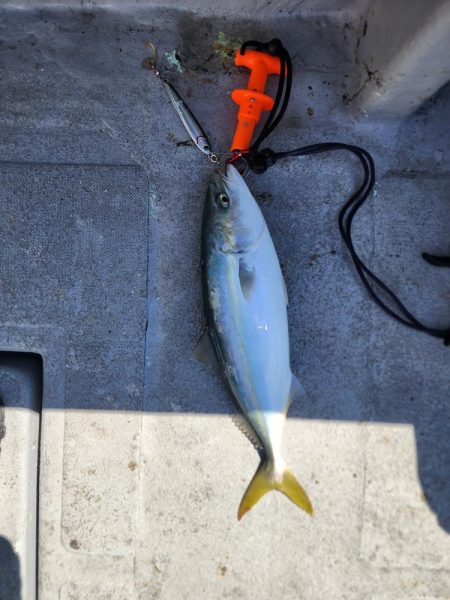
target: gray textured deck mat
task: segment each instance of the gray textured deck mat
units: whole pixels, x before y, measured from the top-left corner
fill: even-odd
[[[0,309],[8,324],[53,328],[63,333],[66,345],[66,372],[59,374],[66,384],[65,408],[93,408],[138,410],[142,402],[143,374],[142,370],[147,313],[148,185],[146,174],[137,167],[2,164],[0,168],[2,263]]]

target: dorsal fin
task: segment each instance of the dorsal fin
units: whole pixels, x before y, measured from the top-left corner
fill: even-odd
[[[213,371],[216,375],[221,376],[221,368],[214,349],[213,343],[208,332],[205,332],[201,337],[198,342],[193,352],[193,356],[196,361],[206,366]]]

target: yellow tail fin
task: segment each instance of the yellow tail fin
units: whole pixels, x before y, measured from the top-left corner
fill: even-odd
[[[272,490],[277,490],[283,493],[296,505],[311,515],[313,514],[313,508],[309,499],[306,493],[297,480],[292,472],[288,469],[284,470],[281,477],[276,477],[273,462],[265,459],[260,464],[241,501],[238,511],[238,521],[268,492]]]

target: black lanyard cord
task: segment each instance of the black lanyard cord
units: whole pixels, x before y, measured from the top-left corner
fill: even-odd
[[[376,275],[367,267],[355,249],[352,238],[352,226],[355,215],[371,194],[375,181],[375,166],[372,156],[363,148],[352,145],[340,143],[320,143],[285,152],[273,152],[267,149],[261,153],[270,157],[271,164],[282,158],[298,156],[303,156],[338,150],[345,150],[351,152],[360,160],[364,174],[363,181],[360,187],[345,203],[340,210],[338,220],[340,233],[353,261],[358,275],[373,301],[383,310],[393,318],[404,325],[443,340],[446,346],[450,345],[450,329],[438,329],[428,327],[419,321],[406,307],[392,290]],[[387,304],[377,292],[376,288],[382,290],[396,307],[397,311]]]

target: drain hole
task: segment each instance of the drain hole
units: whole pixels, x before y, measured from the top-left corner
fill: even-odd
[[[4,404],[2,399],[0,396],[0,453],[1,451],[1,444],[2,440],[5,436],[6,432],[5,419],[5,415]]]
[[[37,600],[39,487],[40,437],[42,401],[43,365],[42,356],[34,353],[0,352],[0,487],[2,495],[2,511],[0,511],[0,598]]]

